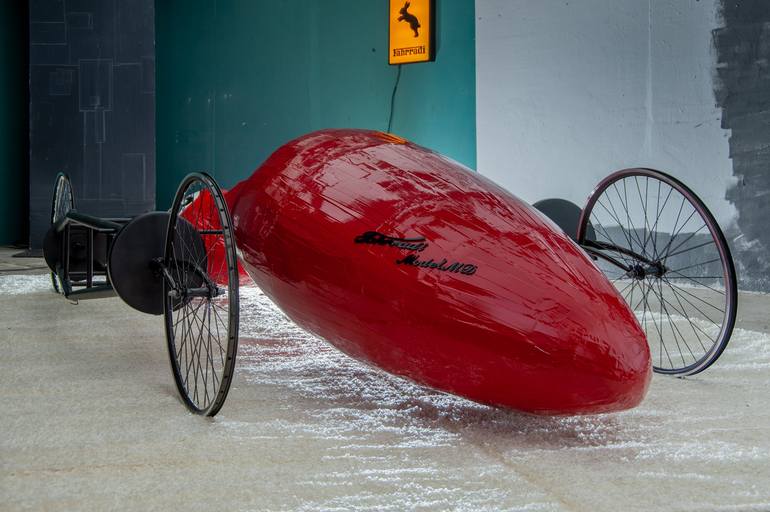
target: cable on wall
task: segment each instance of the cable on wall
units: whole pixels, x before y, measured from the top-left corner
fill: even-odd
[[[402,65],[399,64],[398,67],[397,74],[392,93],[391,97],[390,106],[390,110],[388,122],[387,131],[389,134],[391,131],[394,112],[394,103],[396,94],[399,84],[401,75],[401,71]]]

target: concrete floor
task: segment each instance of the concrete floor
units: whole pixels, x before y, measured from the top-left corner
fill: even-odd
[[[41,260],[9,259],[9,250],[0,250],[0,392],[3,408],[0,421],[0,510],[464,510],[591,511],[614,510],[770,510],[770,296],[742,293],[738,327],[730,345],[716,366],[688,380],[656,376],[644,404],[627,413],[575,418],[539,418],[493,409],[421,388],[353,361],[295,327],[256,288],[242,289],[242,324],[238,371],[226,405],[214,420],[189,415],[177,397],[167,361],[161,319],[136,313],[116,298],[70,304],[51,292],[48,277],[40,272]]]

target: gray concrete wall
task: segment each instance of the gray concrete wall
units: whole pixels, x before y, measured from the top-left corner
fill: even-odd
[[[748,215],[738,188],[744,175],[737,167],[735,127],[726,122],[717,98],[733,94],[745,73],[722,83],[716,69],[723,70],[730,53],[743,55],[748,70],[768,54],[767,28],[741,20],[743,34],[730,33],[718,38],[726,21],[719,0],[584,0],[579,2],[506,0],[476,0],[477,68],[477,169],[529,202],[549,197],[562,197],[582,205],[595,184],[614,169],[642,166],[657,168],[680,178],[702,198],[727,233],[734,250],[742,287],[753,289],[770,289],[766,252],[763,223],[757,215]],[[767,150],[768,120],[758,127],[765,139],[746,141],[743,147],[752,161],[754,204],[767,209],[770,172],[755,155]],[[748,98],[740,105],[744,112],[759,112],[768,107]],[[750,2],[756,13],[768,14],[770,3]],[[752,98],[767,97],[755,87]],[[756,43],[744,43],[748,36],[754,37]],[[713,41],[723,41],[718,52]],[[751,56],[739,51],[747,47]]]

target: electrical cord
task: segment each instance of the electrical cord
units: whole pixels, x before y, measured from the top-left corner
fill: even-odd
[[[390,110],[387,131],[389,134],[391,131],[394,112],[394,104],[396,93],[399,85],[401,74],[402,66],[400,63],[398,66],[397,74],[392,93],[391,97],[390,106]]]

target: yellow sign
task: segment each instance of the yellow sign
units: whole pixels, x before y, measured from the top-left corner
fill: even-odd
[[[433,18],[434,14],[434,8],[433,0],[390,0],[389,16],[389,64],[398,64],[430,61],[434,60]]]

